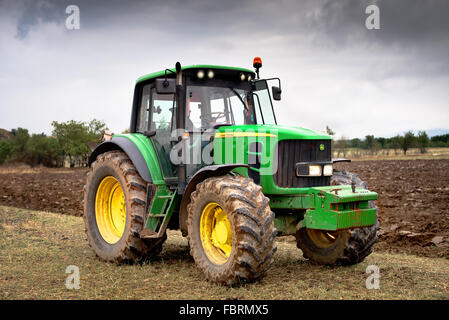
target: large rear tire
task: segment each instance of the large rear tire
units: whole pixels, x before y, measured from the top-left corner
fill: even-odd
[[[250,179],[239,176],[210,177],[197,185],[196,190],[191,195],[191,201],[187,208],[188,212],[187,223],[190,252],[199,268],[205,274],[206,278],[214,282],[228,285],[232,285],[244,282],[253,282],[263,277],[272,264],[273,256],[276,251],[275,239],[277,232],[274,226],[274,214],[268,205],[269,199],[263,195],[261,188]]]
[[[375,224],[372,226],[332,232],[302,228],[296,233],[297,245],[302,251],[304,257],[317,264],[330,265],[349,265],[356,264],[364,260],[368,255],[372,253],[373,246],[377,240],[377,231],[379,227],[379,223],[377,218]],[[356,186],[367,189],[367,183],[361,180],[357,174],[353,174],[345,171],[334,171],[331,181],[331,185],[349,185],[354,181]],[[376,208],[374,201],[369,201],[370,208]]]
[[[139,233],[144,227],[146,204],[146,193],[147,183],[140,177],[131,161],[126,154],[120,151],[111,151],[99,155],[96,160],[92,163],[84,190],[84,219],[87,237],[90,245],[98,256],[105,261],[116,262],[130,262],[150,258],[158,254],[162,249],[162,245],[166,238],[144,240],[139,237]]]

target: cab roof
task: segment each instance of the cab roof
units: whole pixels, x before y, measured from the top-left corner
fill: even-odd
[[[194,65],[184,66],[180,69],[182,70],[197,69],[221,69],[233,71],[238,71],[247,73],[251,73],[253,77],[254,76],[254,72],[250,70],[245,68],[235,67],[224,66],[214,65],[205,65],[202,64],[198,65]],[[164,76],[165,72],[165,70],[161,70],[161,71],[156,72],[145,75],[138,78],[136,82],[137,83],[143,82],[152,79],[159,77]],[[174,72],[176,71],[175,68],[171,68],[170,70]]]

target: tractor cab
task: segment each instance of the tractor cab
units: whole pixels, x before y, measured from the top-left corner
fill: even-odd
[[[169,183],[179,184],[180,179],[188,181],[202,166],[213,164],[212,154],[204,155],[204,150],[213,149],[212,141],[216,131],[219,127],[262,125],[276,125],[276,119],[273,108],[272,99],[267,80],[263,79],[255,79],[256,73],[248,69],[210,65],[192,65],[173,69],[168,69],[144,76],[137,80],[130,128],[131,133],[140,133],[150,138],[155,147],[160,164],[163,170],[164,179]],[[183,159],[177,159],[176,146],[180,141],[181,137],[185,138]],[[183,162],[186,166],[186,178],[179,176],[178,165]],[[273,87],[272,92],[275,99],[280,100],[280,80],[276,78],[279,83],[279,87]]]

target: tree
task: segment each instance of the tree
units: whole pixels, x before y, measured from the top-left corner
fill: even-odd
[[[10,156],[11,150],[11,144],[10,140],[4,139],[6,140],[0,140],[0,164],[4,163],[9,156]]]
[[[62,153],[59,145],[57,140],[52,137],[48,137],[44,133],[40,134],[33,134],[27,142],[25,149],[25,157],[24,162],[28,164],[32,167],[36,165],[41,164],[48,167],[59,166],[63,165],[62,158],[63,153]]]
[[[104,131],[108,129],[105,123],[99,120],[95,119],[94,119],[87,123],[88,129],[88,135],[89,135],[88,139],[91,140],[88,142],[96,142],[100,143]]]
[[[9,155],[9,159],[13,161],[23,161],[25,157],[25,147],[28,140],[29,140],[30,136],[27,129],[22,128],[18,128],[16,129],[12,129],[11,132],[12,136],[10,140],[10,145],[11,147]]]
[[[87,157],[90,151],[87,143],[92,142],[100,143],[103,131],[106,129],[106,125],[101,121],[94,119],[88,123],[75,121],[73,120],[60,123],[56,121],[52,122],[53,129],[52,134],[57,140],[62,154],[68,157],[70,162],[70,166],[74,166],[77,159],[80,159],[83,165],[87,163]]]
[[[424,131],[419,131],[416,139],[418,147],[420,148],[420,152],[423,154],[427,152],[427,148],[429,145],[430,141],[428,136],[426,132]]]
[[[364,143],[363,145],[365,149],[372,149],[374,144],[374,136],[372,135],[366,135],[365,138]]]
[[[343,152],[343,157],[346,157],[346,153],[349,146],[348,141],[343,135],[340,139],[335,142],[335,149],[336,149],[338,153],[337,152],[337,157],[339,157],[341,151],[342,154]]]
[[[416,138],[413,132],[411,131],[409,131],[405,133],[404,136],[400,137],[400,138],[399,142],[403,151],[404,155],[406,155],[407,150],[412,147],[414,143]]]
[[[332,129],[331,130],[329,126],[326,126],[326,131],[328,135],[333,136],[335,135],[335,133]]]
[[[355,148],[360,148],[362,147],[362,143],[361,139],[357,138],[353,138],[355,139],[351,139],[350,143],[350,147]]]
[[[388,147],[394,149],[395,155],[397,155],[398,151],[396,150],[401,149],[401,137],[402,136],[398,135],[394,137],[393,137],[387,146]]]
[[[375,140],[379,143],[380,147],[381,148],[385,148],[387,144],[387,138],[379,137],[380,138],[375,138]]]
[[[438,135],[434,136],[430,139],[433,147],[449,147],[449,134],[445,134],[443,135]]]
[[[326,133],[331,136],[331,149],[334,150],[335,146],[335,142],[333,138],[333,137],[335,134],[336,133],[332,130],[331,130],[329,126],[326,126]]]
[[[362,144],[362,148],[369,150],[371,154],[375,154],[381,147],[381,145],[378,141],[374,136],[375,135],[367,135],[366,134],[365,139]]]

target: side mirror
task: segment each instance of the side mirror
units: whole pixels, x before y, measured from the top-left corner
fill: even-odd
[[[156,79],[156,92],[162,94],[176,93],[176,80],[174,79]]]
[[[275,86],[272,86],[272,93],[273,99],[277,101],[281,100],[281,92],[282,92],[280,88]]]

